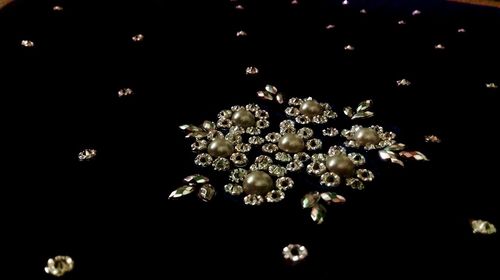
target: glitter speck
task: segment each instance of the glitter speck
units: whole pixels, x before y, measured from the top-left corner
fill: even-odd
[[[53,6],[53,11],[62,11],[65,9],[61,6],[55,5],[57,6]]]
[[[22,46],[27,48],[31,48],[35,46],[33,45],[35,45],[33,41],[27,40],[22,40],[21,43]]]
[[[134,35],[132,38],[133,41],[135,42],[139,42],[144,40],[144,35],[142,34],[136,34],[138,35]]]
[[[344,50],[351,51],[355,50],[354,49],[354,47],[350,45],[346,45],[344,48]]]
[[[247,36],[247,33],[245,31],[241,30],[237,32],[236,35],[238,37]]]
[[[259,72],[258,68],[253,66],[250,66],[246,68],[246,75],[255,75],[259,73]]]

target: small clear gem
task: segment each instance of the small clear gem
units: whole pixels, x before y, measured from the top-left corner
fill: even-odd
[[[312,129],[307,127],[302,127],[304,128],[300,128],[297,132],[298,135],[304,139],[308,139],[312,137],[314,133]]]
[[[290,116],[294,117],[299,115],[300,114],[300,110],[298,108],[294,107],[288,107],[285,109],[285,113]]]
[[[291,178],[287,177],[281,177],[276,180],[276,187],[281,190],[287,190],[294,187],[294,182]]]
[[[273,132],[274,133],[268,133],[265,137],[265,139],[269,142],[273,143],[277,143],[281,137],[281,134]]]
[[[258,136],[251,136],[250,138],[249,136],[248,142],[253,145],[260,145],[264,143],[265,141],[266,140],[262,137]]]
[[[224,187],[225,192],[226,192],[232,195],[239,195],[243,193],[243,187],[241,185],[233,184],[226,184]]]
[[[473,233],[478,234],[486,234],[488,235],[496,233],[496,227],[491,223],[487,221],[481,220],[474,220],[470,222],[473,229]]]
[[[248,160],[245,154],[241,153],[233,153],[230,158],[231,161],[237,166],[243,166],[247,164],[248,162]]]
[[[34,42],[30,40],[22,40],[21,43],[22,46],[27,48],[31,48],[35,46]]]
[[[374,178],[374,176],[372,172],[366,169],[360,169],[356,171],[356,173],[357,177],[363,181],[371,182]]]
[[[326,136],[333,137],[338,135],[339,133],[337,129],[332,127],[328,127],[330,128],[326,128],[322,130],[323,135]]]
[[[285,197],[285,193],[281,190],[272,190],[266,194],[266,198],[267,202],[274,203],[278,202],[284,199]]]
[[[136,42],[140,42],[144,40],[144,35],[142,34],[136,34],[138,35],[134,35],[132,38],[133,41]]]
[[[63,276],[64,274],[73,270],[74,264],[74,263],[71,257],[67,256],[55,256],[57,257],[51,258],[47,261],[47,265],[44,270],[48,274],[50,274],[57,277]]]
[[[309,160],[310,160],[311,157],[306,153],[305,152],[302,152],[294,154],[294,160],[296,161],[305,162]]]
[[[298,262],[301,261],[307,257],[308,253],[307,249],[303,246],[299,244],[289,244],[289,245],[283,248],[283,256],[286,260],[294,262]]]
[[[322,173],[320,180],[320,184],[325,186],[330,187],[338,186],[340,183],[341,177],[336,174],[332,172],[327,172],[323,174]]]
[[[324,163],[315,161],[307,165],[306,169],[309,174],[318,176],[321,175],[326,172],[326,167]]]
[[[311,139],[306,142],[306,146],[308,150],[317,150],[321,148],[322,146],[322,141],[319,139]]]
[[[212,165],[214,169],[214,170],[219,171],[227,171],[230,167],[230,163],[228,159],[220,157],[219,157],[213,161]]]
[[[240,168],[238,168],[231,171],[229,179],[233,182],[235,183],[239,183],[242,182],[245,177],[248,173],[247,170]]]
[[[292,156],[290,154],[283,152],[278,152],[277,154],[276,152],[275,159],[282,162],[290,162],[292,160]]]
[[[247,143],[240,143],[235,146],[236,151],[243,153],[246,153],[250,151],[251,149],[251,145]]]
[[[87,161],[94,158],[97,154],[97,151],[94,149],[85,149],[79,153],[78,156],[79,161]]]
[[[247,35],[247,33],[245,31],[241,30],[237,32],[236,35],[238,37],[248,36]]]
[[[277,177],[283,177],[286,173],[287,172],[286,168],[281,166],[275,165],[270,165],[268,169],[269,173],[274,176]]]
[[[318,162],[325,162],[327,157],[327,155],[322,153],[317,153],[319,154],[313,154],[312,156],[312,160]]]
[[[278,146],[276,144],[269,143],[262,146],[262,151],[268,153],[273,153],[279,150]]]
[[[203,153],[198,155],[195,157],[195,164],[204,167],[206,167],[211,165],[213,161],[213,158],[207,153]]]
[[[354,189],[359,190],[363,190],[364,188],[364,186],[363,182],[358,179],[354,178],[347,178],[346,181],[346,185],[349,186]]]
[[[289,163],[288,163],[286,167],[287,170],[291,172],[293,172],[298,171],[302,169],[304,165],[303,164],[301,161],[293,161]]]
[[[250,205],[255,206],[260,205],[264,202],[264,198],[260,195],[252,194],[250,194],[244,197],[244,202],[246,205]]]
[[[255,75],[259,73],[259,72],[258,68],[253,66],[250,66],[246,68],[246,75]]]

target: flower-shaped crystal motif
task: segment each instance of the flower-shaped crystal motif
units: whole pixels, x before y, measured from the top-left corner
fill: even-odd
[[[303,99],[294,97],[289,99],[288,103],[290,107],[285,108],[285,113],[289,116],[294,118],[297,123],[302,124],[307,124],[311,123],[322,124],[327,123],[329,119],[333,119],[337,117],[337,114],[332,110],[331,106],[327,103],[320,103],[312,98],[310,97]]]
[[[260,135],[262,129],[268,128],[270,124],[268,120],[269,115],[267,111],[263,110],[256,104],[249,104],[245,106],[232,106],[231,109],[222,110],[218,115],[217,127],[220,129],[229,129],[234,132],[238,132],[239,134]]]
[[[328,155],[318,154],[313,155],[313,161],[308,165],[307,170],[309,174],[321,177],[320,178],[320,184],[327,187],[335,187],[340,185],[343,180],[346,185],[356,189],[360,189],[364,188],[364,182],[368,182],[373,180],[374,176],[372,172],[366,169],[359,169],[365,164],[365,160],[364,156],[358,153],[351,153],[347,154],[345,148],[340,146],[331,146],[328,152]]]
[[[366,127],[355,125],[349,130],[344,129],[341,134],[348,140],[344,143],[347,147],[356,148],[364,148],[365,150],[380,149],[384,148],[396,143],[395,139],[396,135],[392,132],[385,132],[381,126],[374,126]]]

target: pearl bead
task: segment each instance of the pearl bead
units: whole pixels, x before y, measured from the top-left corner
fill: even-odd
[[[380,138],[375,130],[371,128],[361,128],[356,131],[355,136],[356,141],[360,144],[363,145],[377,144],[380,142]]]
[[[240,126],[244,128],[250,127],[255,125],[255,117],[252,113],[247,110],[243,109],[241,109],[233,113],[232,117],[232,121],[235,125]]]
[[[247,194],[253,194],[264,195],[273,189],[273,180],[270,175],[265,172],[261,171],[252,171],[244,178],[243,185],[244,192]]]
[[[321,114],[323,112],[323,108],[317,101],[313,100],[308,100],[304,102],[303,102],[301,106],[300,107],[300,112],[305,115],[311,117]]]
[[[285,134],[279,139],[278,146],[281,150],[290,153],[297,153],[303,151],[305,146],[303,139],[296,134],[292,133],[289,133]]]
[[[232,144],[227,140],[221,137],[212,141],[208,146],[207,150],[210,155],[214,157],[228,157],[234,152],[234,148]]]
[[[338,175],[346,177],[351,177],[354,173],[355,169],[355,165],[354,164],[347,156],[343,155],[334,155],[336,156],[328,157],[326,160],[326,165],[329,171],[336,173]]]

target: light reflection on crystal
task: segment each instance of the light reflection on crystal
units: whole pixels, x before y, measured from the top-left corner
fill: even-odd
[[[297,262],[301,261],[307,257],[308,253],[307,249],[303,246],[299,244],[290,244],[283,248],[282,254],[283,252],[283,257],[288,261]]]
[[[30,40],[22,40],[21,43],[22,46],[27,48],[31,48],[35,46],[34,42]]]
[[[473,220],[472,219],[471,224],[473,231],[474,234],[483,234],[488,235],[496,233],[496,227],[491,223],[487,221],[481,220]]]
[[[142,34],[136,34],[138,35],[134,35],[132,38],[133,41],[136,42],[140,42],[144,40],[144,35]]]
[[[47,265],[44,270],[48,274],[58,277],[62,276],[68,272],[70,272],[74,267],[74,263],[71,257],[67,256],[56,256],[56,257],[48,259],[47,264]]]
[[[258,68],[253,66],[250,66],[246,68],[246,75],[255,75],[259,73],[259,72]]]

